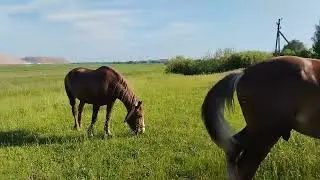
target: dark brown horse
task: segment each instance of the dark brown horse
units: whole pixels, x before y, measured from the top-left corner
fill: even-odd
[[[227,163],[229,179],[252,179],[261,163],[274,145],[281,137],[288,141],[290,137],[291,129],[308,136],[319,139],[320,135],[320,61],[313,59],[302,58],[291,56],[284,56],[270,59],[269,61],[262,62],[237,73],[231,73],[214,85],[210,90],[204,100],[202,107],[202,117],[208,132],[215,143],[225,151]],[[236,91],[239,103],[246,122],[246,126],[241,131],[233,136],[223,116],[225,104],[232,107],[234,90]]]
[[[118,99],[122,101],[127,110],[127,114],[124,121],[128,124],[130,128],[135,134],[142,133],[145,131],[144,118],[144,113],[142,103],[135,95],[122,75],[118,72],[110,67],[102,66],[95,70],[80,67],[72,70],[67,74],[64,80],[65,86],[65,90],[69,99],[69,102],[72,108],[72,112],[74,119],[74,128],[81,129],[81,116],[83,108],[86,103],[93,105],[92,120],[88,130],[88,135],[93,136],[94,123],[95,124],[100,106],[106,105],[106,118],[104,128],[105,136],[112,136],[109,127],[109,121],[111,116],[111,112],[115,101]],[[78,120],[76,117],[77,112],[75,104],[76,104],[76,98],[80,100],[78,108]]]

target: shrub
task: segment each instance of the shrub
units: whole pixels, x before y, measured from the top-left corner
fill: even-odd
[[[242,68],[246,68],[252,65],[266,60],[272,57],[272,55],[273,54],[264,52],[258,51],[243,51],[245,52],[240,52],[232,54],[230,57],[228,57],[224,65],[225,66],[224,69],[225,71]]]
[[[295,51],[294,51],[290,49],[284,49],[286,50],[282,50],[284,51],[280,53],[280,55],[285,56],[296,56],[296,55]]]
[[[235,54],[235,50],[230,48],[226,48],[224,49],[217,49],[214,53],[208,52],[206,54],[202,59],[202,60],[206,60],[219,59],[226,58],[233,54],[234,52]]]
[[[264,52],[258,51],[246,51],[242,52],[222,51],[218,51],[214,56],[214,58],[203,58],[199,60],[195,60],[181,56],[177,56],[169,60],[165,70],[168,73],[174,73],[187,75],[200,74],[207,74],[227,71],[241,68],[245,68],[251,65],[265,60],[273,56],[272,54]]]
[[[177,56],[171,59],[167,62],[165,71],[167,72],[185,74],[192,71],[192,65],[194,62],[193,60],[189,58],[185,58],[184,56]]]
[[[280,55],[283,56],[297,56],[306,58],[310,58],[315,57],[315,55],[313,51],[311,50],[313,49],[304,49],[298,52],[296,52],[290,49],[286,49],[282,51]]]
[[[299,55],[301,51],[306,50],[306,48],[303,42],[302,42],[298,40],[295,39],[291,41],[287,43],[289,44],[284,45],[282,49],[281,54],[286,55]]]
[[[313,53],[312,49],[307,50],[309,49],[304,49],[306,50],[302,50],[299,54],[300,57],[310,58],[314,57],[314,53]]]

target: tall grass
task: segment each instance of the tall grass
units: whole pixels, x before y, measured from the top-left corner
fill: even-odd
[[[58,65],[8,66],[0,68],[0,179],[147,179],[226,179],[226,170],[223,152],[210,140],[200,116],[200,108],[204,97],[211,86],[223,77],[226,73],[203,76],[186,76],[164,73],[165,66],[158,64],[154,65],[115,65],[114,67],[125,75],[138,97],[142,99],[145,110],[146,133],[140,136],[132,137],[123,121],[126,111],[121,102],[117,101],[112,113],[110,123],[114,137],[110,139],[103,139],[103,122],[105,118],[105,107],[101,107],[95,129],[95,136],[91,138],[86,138],[86,131],[91,119],[91,105],[86,105],[83,114],[83,128],[79,132],[73,130],[73,122],[70,107],[62,85],[65,74],[76,65]],[[293,132],[292,138],[287,142],[281,140],[262,164],[257,174],[257,179],[319,179],[320,145],[319,141]],[[236,107],[234,114],[227,113],[229,121],[236,131],[240,129],[245,125],[238,103]],[[94,68],[100,65],[81,65]]]

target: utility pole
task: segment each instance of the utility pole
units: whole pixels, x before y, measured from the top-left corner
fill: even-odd
[[[281,48],[280,47],[280,35],[282,36],[285,41],[289,44],[289,41],[287,39],[280,30],[281,28],[281,24],[282,18],[279,18],[276,24],[277,26],[276,41],[275,50],[274,55],[280,55]]]

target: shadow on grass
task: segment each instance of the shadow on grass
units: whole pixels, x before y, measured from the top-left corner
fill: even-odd
[[[27,145],[40,144],[40,145],[45,144],[59,144],[80,142],[84,141],[85,137],[86,136],[75,136],[77,135],[71,136],[43,136],[38,133],[25,130],[14,130],[10,131],[0,132],[0,147],[17,146],[23,146]]]
[[[88,139],[103,140],[108,140],[109,138],[105,138],[103,133],[97,133],[92,137],[88,137],[87,134],[83,134],[79,132],[80,134],[75,135],[51,136],[42,135],[36,132],[25,130],[21,129],[23,130],[15,130],[0,132],[0,147],[20,146],[33,145],[57,144],[72,143],[77,143],[82,142]],[[110,138],[135,138],[136,137],[131,135],[127,132],[121,132],[119,133]],[[144,135],[140,135],[138,136],[142,136]]]

